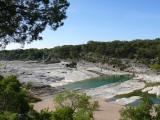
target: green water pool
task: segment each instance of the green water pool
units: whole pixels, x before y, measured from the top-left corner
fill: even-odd
[[[129,80],[134,76],[128,75],[113,75],[111,76],[104,76],[90,79],[76,82],[68,84],[63,86],[65,89],[87,89],[99,87],[104,85],[113,83],[122,82]]]

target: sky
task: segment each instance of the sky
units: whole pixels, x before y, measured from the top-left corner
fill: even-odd
[[[64,21],[64,25],[57,30],[53,31],[48,27],[42,34],[43,40],[34,42],[28,45],[25,45],[25,48],[51,48],[55,46],[58,46],[72,44],[72,45],[79,44],[84,44],[91,40],[100,41],[126,40],[141,39],[151,39],[155,38],[160,37],[160,0],[69,0],[70,6],[68,10],[67,9],[67,14],[68,18]],[[20,44],[12,44],[7,46],[7,49],[15,49],[20,48]]]

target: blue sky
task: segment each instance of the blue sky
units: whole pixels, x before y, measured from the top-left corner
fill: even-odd
[[[42,33],[43,39],[42,41],[37,41],[25,46],[25,48],[51,48],[58,45],[75,44],[83,44],[90,40],[102,41],[123,40],[131,40],[139,38],[144,39],[148,38],[150,39],[160,37],[160,0],[70,0],[70,6],[67,12],[68,18],[64,22],[64,26],[60,28],[56,31],[51,31],[49,27]],[[7,47],[7,49],[13,49],[18,47],[21,45],[12,44]]]

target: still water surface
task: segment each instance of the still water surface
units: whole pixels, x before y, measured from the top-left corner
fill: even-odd
[[[99,77],[86,80],[76,82],[65,85],[64,84],[64,88],[69,89],[87,89],[99,87],[104,85],[113,83],[122,82],[129,80],[133,77],[129,75],[114,75],[112,76],[103,76]]]

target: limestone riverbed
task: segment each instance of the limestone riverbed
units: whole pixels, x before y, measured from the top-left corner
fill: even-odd
[[[134,78],[132,78],[132,80],[121,82],[110,84],[104,85],[96,88],[85,90],[86,93],[92,96],[97,98],[97,97],[105,99],[110,99],[115,96],[121,94],[129,93],[135,91],[133,90],[144,89],[145,87],[145,83],[148,82],[160,82],[160,75],[154,73],[148,69],[143,67],[135,66],[131,68],[133,69],[129,69],[126,71],[120,71],[116,69],[113,69],[108,66],[108,67],[102,69],[96,64],[91,63],[87,62],[79,62],[77,66],[77,68],[67,68],[65,65],[66,62],[62,61],[61,63],[45,64],[34,61],[1,61],[1,66],[0,73],[3,75],[8,75],[12,74],[17,76],[21,83],[26,83],[30,82],[31,83],[35,86],[39,86],[48,85],[57,88],[59,87],[70,83],[84,80],[97,77],[101,75],[120,75],[131,74],[131,76],[134,72]],[[135,96],[134,98],[134,96],[130,98],[126,98],[113,101],[112,102],[120,104],[127,104],[131,102],[133,102],[139,98]],[[152,93],[158,94],[160,90],[155,88],[154,89]],[[152,90],[147,90],[150,91]]]

